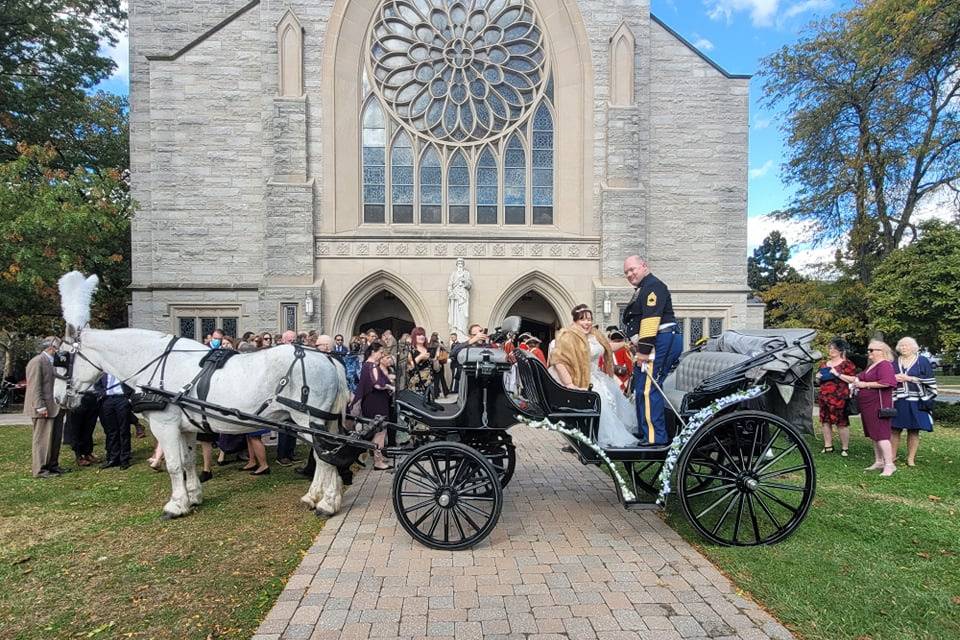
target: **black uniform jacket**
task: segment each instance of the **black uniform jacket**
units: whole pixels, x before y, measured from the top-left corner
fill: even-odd
[[[631,301],[624,309],[621,320],[621,324],[629,340],[635,343],[640,354],[649,355],[654,348],[657,334],[661,325],[676,322],[670,292],[666,285],[652,274],[648,273],[640,282]]]

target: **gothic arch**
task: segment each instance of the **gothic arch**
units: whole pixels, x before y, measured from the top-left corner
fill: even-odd
[[[384,270],[379,270],[367,275],[354,285],[337,307],[331,330],[338,332],[348,332],[353,326],[360,312],[366,303],[378,293],[385,290],[393,294],[405,305],[412,315],[417,326],[428,326],[429,313],[419,294],[406,282],[395,274]]]
[[[609,104],[616,106],[631,106],[634,102],[634,90],[635,54],[636,48],[635,37],[627,24],[623,21],[610,39],[609,59],[610,87]]]
[[[278,95],[282,97],[301,97],[303,93],[303,29],[292,9],[288,9],[277,24],[278,56]]]
[[[522,276],[509,285],[494,305],[491,312],[488,326],[492,327],[500,325],[512,305],[525,294],[532,290],[541,295],[550,305],[562,325],[570,312],[577,303],[563,286],[552,277],[540,271],[535,270]]]

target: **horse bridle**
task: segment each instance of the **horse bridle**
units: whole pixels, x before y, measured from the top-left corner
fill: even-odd
[[[66,344],[70,345],[70,352],[65,352],[58,350],[53,357],[54,374],[56,378],[64,381],[66,385],[64,397],[64,401],[79,395],[76,390],[73,379],[74,365],[78,356],[103,374],[104,370],[88,358],[81,350],[80,335],[80,331],[78,331],[75,339],[69,334],[62,339],[61,344]],[[57,372],[55,368],[65,368],[67,372],[63,376]]]

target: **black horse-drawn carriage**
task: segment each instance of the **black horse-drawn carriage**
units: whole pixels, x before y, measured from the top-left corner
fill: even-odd
[[[508,429],[522,420],[560,428],[583,464],[611,464],[618,468],[611,474],[621,502],[627,507],[641,503],[634,492],[657,494],[657,479],[669,482],[676,466],[676,490],[685,513],[699,533],[712,542],[727,545],[773,544],[790,535],[804,518],[815,494],[815,472],[812,456],[800,433],[810,427],[812,402],[811,367],[818,355],[810,350],[811,330],[728,332],[683,356],[662,389],[677,411],[670,418],[674,439],[669,445],[600,450],[595,444],[601,405],[598,394],[561,387],[538,360],[517,349],[510,357],[499,348],[468,348],[458,354],[464,375],[456,403],[442,404],[409,391],[400,391],[396,399],[398,424],[392,426],[411,433],[411,443],[384,451],[398,460],[393,485],[393,505],[400,525],[425,546],[447,549],[465,549],[483,540],[494,529],[501,511],[504,490],[513,475],[517,456]],[[506,389],[503,377],[513,369],[514,389]]]
[[[810,350],[813,330],[727,332],[681,357],[678,366],[667,378],[662,389],[675,413],[668,415],[673,439],[668,445],[602,449],[595,444],[601,407],[599,396],[590,390],[570,390],[559,385],[538,360],[517,349],[510,356],[497,347],[468,347],[457,353],[462,370],[457,401],[444,404],[411,391],[400,391],[395,398],[397,420],[358,418],[355,431],[332,433],[320,422],[303,427],[218,405],[177,392],[142,384],[140,389],[187,412],[207,412],[221,420],[309,437],[318,456],[348,476],[350,466],[365,452],[376,449],[371,435],[384,428],[409,433],[409,442],[382,450],[396,461],[392,501],[398,521],[411,536],[428,547],[463,550],[483,540],[496,525],[502,508],[503,492],[515,472],[516,456],[509,428],[523,421],[562,432],[583,464],[608,464],[620,501],[627,507],[639,504],[638,492],[665,495],[673,482],[683,510],[697,531],[710,541],[726,545],[773,544],[790,535],[804,518],[814,497],[815,473],[812,456],[800,433],[810,428],[812,405],[811,368],[818,355]],[[323,419],[340,418],[308,406],[309,387],[304,379],[301,402],[282,400]],[[297,347],[294,363],[303,363],[305,348]],[[520,323],[518,317],[504,321],[507,331]],[[286,384],[296,364],[292,364],[280,387]],[[508,372],[513,384],[504,385]]]

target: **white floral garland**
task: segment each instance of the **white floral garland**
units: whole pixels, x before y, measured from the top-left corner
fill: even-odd
[[[766,392],[767,386],[755,386],[742,391],[717,399],[693,415],[683,428],[673,439],[660,474],[660,491],[655,503],[664,507],[667,495],[671,492],[670,480],[680,455],[684,447],[694,434],[719,412],[730,406],[759,396]]]
[[[633,501],[637,498],[624,478],[602,448],[595,442],[586,437],[580,430],[566,428],[565,423],[561,420],[555,423],[546,418],[537,421],[518,415],[517,420],[533,428],[539,428],[564,434],[588,446],[604,460],[620,487],[624,500],[628,502]]]

